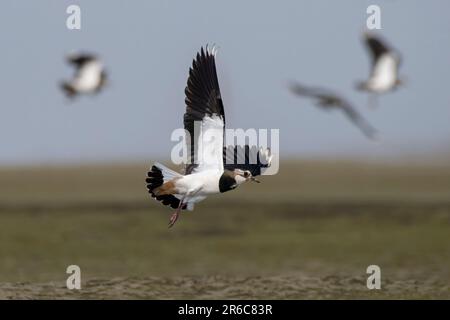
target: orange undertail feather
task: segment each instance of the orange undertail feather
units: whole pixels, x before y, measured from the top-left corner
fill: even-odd
[[[177,193],[174,180],[172,180],[165,183],[159,187],[155,189],[154,189],[153,193],[154,192],[156,196],[168,195],[172,195]]]

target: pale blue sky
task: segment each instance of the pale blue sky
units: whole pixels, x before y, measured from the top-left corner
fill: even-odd
[[[2,52],[0,79],[0,164],[48,163],[113,160],[148,160],[167,157],[174,143],[170,142],[170,132],[181,126],[184,109],[184,89],[189,66],[197,50],[206,43],[219,44],[218,71],[229,127],[280,128],[281,157],[298,156],[338,156],[344,154],[355,154],[371,157],[382,157],[414,151],[426,151],[450,148],[450,1],[421,1],[349,1],[210,1],[155,1],[15,1],[3,1],[0,16]],[[382,11],[382,35],[401,51],[404,59],[401,72],[407,80],[407,87],[381,98],[378,110],[367,109],[367,96],[353,89],[355,81],[366,78],[370,62],[359,37],[366,20],[366,9],[369,4],[380,4]],[[80,49],[96,52],[103,57],[110,73],[111,85],[97,97],[84,97],[72,103],[67,101],[58,88],[58,81],[70,76],[72,71],[63,60],[64,54]],[[370,142],[339,113],[325,113],[315,109],[309,101],[292,96],[284,85],[292,78],[311,85],[323,85],[346,95],[381,133],[381,143],[375,144]],[[82,31],[66,30],[66,7],[71,4],[80,4],[82,12]]]

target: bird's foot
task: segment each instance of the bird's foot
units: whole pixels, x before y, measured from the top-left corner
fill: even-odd
[[[181,211],[177,209],[171,216],[168,227],[170,228],[173,227],[173,226],[176,222],[177,221],[179,216],[179,211]]]
[[[184,203],[184,201],[185,197],[183,197],[180,202],[178,207],[174,213],[172,215],[169,222],[169,228],[173,227],[174,223],[175,224],[179,217],[179,215],[182,210]]]

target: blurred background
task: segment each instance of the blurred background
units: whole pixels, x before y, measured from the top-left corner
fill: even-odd
[[[0,79],[0,271],[0,298],[22,297],[151,298],[306,298],[349,297],[450,298],[450,94],[448,88],[450,45],[450,4],[446,1],[244,1],[45,1],[3,1],[0,13],[2,52]],[[206,43],[219,45],[217,68],[229,128],[280,128],[280,174],[263,178],[260,185],[245,185],[238,191],[208,199],[181,218],[173,230],[166,230],[170,211],[149,198],[144,181],[147,169],[156,159],[170,165],[171,132],[182,126],[185,81],[195,53]],[[365,9],[373,3],[381,6],[381,29],[378,33],[403,55],[400,71],[407,84],[394,92],[380,96],[377,109],[367,108],[367,94],[354,90],[355,83],[368,77],[371,62],[361,39],[368,16]],[[330,88],[344,94],[380,132],[380,142],[370,142],[337,111],[321,112],[308,100],[293,96],[285,85],[291,80]],[[103,59],[110,81],[101,94],[68,100],[59,88],[59,81],[72,77],[73,71],[64,60],[67,53],[81,50],[96,53]],[[73,263],[82,267],[84,290],[74,293],[65,289],[65,268]],[[365,270],[369,264],[381,265],[384,291],[367,291]],[[72,4],[81,6],[81,30],[66,29],[67,7]]]

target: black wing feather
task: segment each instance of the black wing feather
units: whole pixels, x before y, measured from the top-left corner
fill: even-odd
[[[381,55],[382,55],[390,51],[390,49],[386,43],[380,38],[374,35],[367,35],[365,41],[366,45],[370,52],[372,57],[372,64],[374,65]]]
[[[256,176],[261,175],[262,168],[267,168],[271,165],[268,163],[262,163],[261,158],[260,150],[254,145],[251,149],[248,144],[244,146],[240,145],[233,146],[231,145],[223,148],[224,152],[223,158],[224,160],[224,169],[232,171],[236,169],[247,170],[251,172],[252,176]]]
[[[71,56],[68,56],[67,59],[68,62],[73,65],[77,68],[79,68],[83,65],[89,62],[97,59],[95,55],[86,53],[83,53],[75,55]]]
[[[195,121],[201,121],[206,116],[210,116],[215,115],[220,116],[225,123],[224,109],[217,75],[214,54],[208,48],[204,51],[203,46],[200,51],[196,56],[189,71],[189,75],[185,92],[186,111],[184,115],[184,126],[189,135],[186,139],[188,151],[190,155],[190,159],[188,159],[188,163],[185,169],[185,174],[190,174],[197,165],[195,157],[195,150],[194,146],[197,140],[194,134]]]

